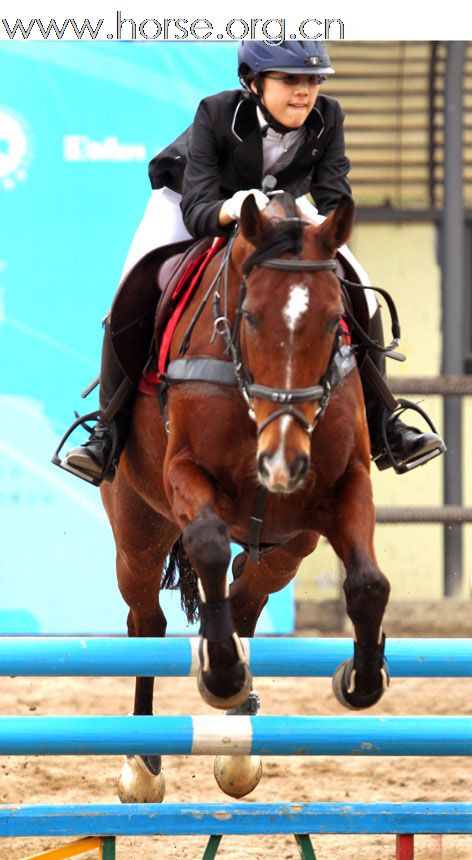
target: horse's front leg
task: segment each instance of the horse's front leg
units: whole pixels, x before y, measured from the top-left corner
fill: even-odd
[[[389,681],[387,666],[384,657],[384,637],[382,629],[382,620],[389,596],[390,588],[388,580],[378,567],[373,545],[375,518],[370,477],[366,466],[359,462],[348,469],[338,489],[334,516],[331,528],[327,532],[328,539],[345,566],[346,576],[344,587],[348,615],[352,621],[355,633],[354,657],[344,662],[336,671],[333,681],[333,689],[338,700],[346,706],[357,709],[370,707],[379,700],[387,688]]]
[[[183,547],[198,578],[200,599],[200,668],[198,678],[199,691],[205,701],[212,706],[221,709],[237,706],[246,699],[251,689],[252,681],[242,645],[234,627],[231,613],[227,579],[227,569],[231,558],[229,530],[216,511],[216,493],[209,477],[204,470],[188,458],[177,457],[171,460],[167,472],[166,488],[177,520],[183,532]]]

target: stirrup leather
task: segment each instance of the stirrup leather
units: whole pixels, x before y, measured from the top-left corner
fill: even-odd
[[[112,439],[112,446],[108,457],[100,474],[94,477],[68,464],[65,459],[60,457],[60,453],[66,442],[73,432],[80,426],[91,435],[93,429],[87,422],[91,421],[96,422],[101,420],[104,424],[101,411],[96,411],[80,416],[75,412],[76,419],[63,436],[51,459],[52,463],[62,469],[95,486],[99,486],[105,480],[112,480],[115,473],[115,461],[119,443],[118,436],[118,431],[115,422],[108,423]]]
[[[387,424],[392,415],[399,416],[408,410],[412,410],[420,414],[434,434],[438,435],[437,430],[431,419],[427,414],[418,404],[403,398],[399,398],[396,402],[396,407],[394,411],[390,412],[386,409],[384,410],[380,424],[380,434],[383,447],[383,451],[373,458],[375,463],[381,468],[385,468],[389,467],[385,463],[392,466],[397,474],[402,474],[412,470],[428,462],[443,453],[445,448],[440,446],[428,452],[413,458],[405,463],[396,458],[391,449],[387,435]]]

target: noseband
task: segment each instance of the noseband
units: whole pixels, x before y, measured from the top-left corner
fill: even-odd
[[[226,350],[232,355],[235,372],[241,392],[248,406],[251,417],[255,420],[254,399],[266,400],[280,406],[266,417],[257,428],[258,437],[271,422],[283,416],[289,416],[295,419],[307,434],[311,435],[317,423],[323,416],[330,399],[332,388],[342,380],[355,366],[355,360],[351,348],[341,342],[342,332],[338,332],[327,368],[319,383],[305,388],[293,389],[278,389],[253,382],[241,346],[240,334],[241,320],[244,314],[242,307],[247,293],[247,279],[250,269],[246,273],[240,288],[240,297],[234,327],[232,331],[227,318],[219,315],[219,300],[214,301],[215,317],[214,326],[224,341]],[[318,261],[291,259],[269,259],[256,263],[254,267],[285,271],[308,272],[335,271],[338,265],[335,260]],[[302,411],[296,408],[295,404],[319,402],[314,419],[311,424]]]
[[[180,358],[169,363],[165,374],[160,374],[161,408],[165,412],[165,393],[170,386],[187,382],[207,382],[238,387],[248,407],[251,418],[255,421],[254,398],[280,405],[263,420],[256,430],[259,436],[272,421],[285,415],[293,417],[308,435],[312,433],[316,425],[325,413],[333,389],[356,367],[355,354],[357,347],[351,347],[342,342],[344,332],[339,329],[333,345],[331,356],[326,369],[318,384],[301,389],[279,389],[266,386],[254,382],[241,348],[240,333],[244,302],[247,292],[247,277],[253,268],[266,268],[279,271],[312,272],[333,271],[342,285],[350,289],[364,289],[364,286],[344,279],[336,272],[337,262],[333,259],[321,261],[273,258],[268,258],[255,262],[246,269],[240,288],[239,302],[233,326],[228,318],[228,275],[232,249],[237,234],[235,230],[226,246],[217,272],[201,300],[189,324],[179,350]],[[219,335],[224,343],[224,355],[231,355],[232,361],[210,358],[183,358],[188,348],[194,327],[212,293],[214,317],[211,343]],[[391,296],[381,288],[369,286],[371,290],[379,293],[385,300],[391,315],[393,340],[385,347],[371,339],[346,307],[345,312],[353,329],[360,335],[362,344],[369,348],[402,360],[402,356],[393,352],[400,343],[400,326],[396,309]],[[318,407],[312,424],[295,404],[318,402]],[[302,220],[297,217],[284,220]]]
[[[160,374],[161,409],[165,415],[166,391],[172,385],[191,382],[202,382],[238,387],[249,408],[249,413],[255,421],[253,399],[260,398],[279,405],[257,428],[258,436],[274,419],[287,415],[292,416],[309,435],[325,412],[333,388],[355,368],[354,348],[342,343],[342,330],[338,331],[327,368],[319,383],[303,389],[277,389],[254,383],[244,360],[240,340],[240,332],[244,301],[247,291],[247,270],[240,287],[240,296],[234,324],[228,319],[228,273],[232,246],[237,233],[233,233],[224,251],[218,271],[204,294],[187,328],[180,347],[179,358],[169,363],[165,374]],[[224,343],[224,355],[231,355],[232,361],[200,357],[185,358],[192,332],[213,292],[214,317],[211,343],[219,335]],[[261,551],[270,551],[275,545],[260,545],[264,509],[268,492],[264,486],[259,486],[247,544],[242,544],[252,562],[258,564]],[[252,265],[281,271],[307,272],[336,271],[336,260],[317,261],[293,259],[276,259],[268,258]],[[382,353],[390,353],[399,344],[400,328],[394,303],[388,293],[380,288],[370,287],[384,297],[391,314],[393,340],[386,348],[370,338],[349,312],[344,309],[354,329],[361,335],[363,343]],[[297,409],[295,404],[319,402],[313,425],[309,422],[301,410]],[[362,285],[345,280],[336,273],[339,282],[348,288],[365,289]]]

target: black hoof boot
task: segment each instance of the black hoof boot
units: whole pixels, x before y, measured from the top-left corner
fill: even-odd
[[[212,642],[202,636],[200,640],[200,668],[198,672],[197,683],[200,694],[205,702],[215,708],[224,710],[242,705],[248,698],[252,689],[252,676],[246,661],[242,645],[237,634],[233,633],[231,637],[221,642]]]
[[[354,657],[343,662],[337,669],[333,677],[332,685],[335,698],[344,706],[354,710],[359,710],[371,707],[377,703],[389,686],[390,680],[387,661],[384,657],[385,637],[383,634],[382,642],[378,645],[363,648],[354,643]]]
[[[248,698],[252,688],[252,678],[241,641],[234,629],[230,607],[230,600],[228,596],[222,600],[209,603],[200,602],[200,616],[201,620],[199,653],[200,667],[197,680],[199,691],[203,699],[213,707],[224,710],[238,706]]]
[[[258,695],[255,691],[251,691],[251,692],[246,700],[238,706],[232,708],[227,711],[227,715],[233,715],[256,716],[260,708],[260,699]]]

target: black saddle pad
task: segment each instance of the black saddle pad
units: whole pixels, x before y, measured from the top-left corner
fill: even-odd
[[[149,357],[151,345],[153,339],[156,308],[161,295],[157,279],[159,270],[164,261],[195,244],[195,240],[187,240],[152,250],[135,265],[121,283],[113,301],[109,316],[109,324],[111,339],[116,356],[126,375],[137,385]]]

